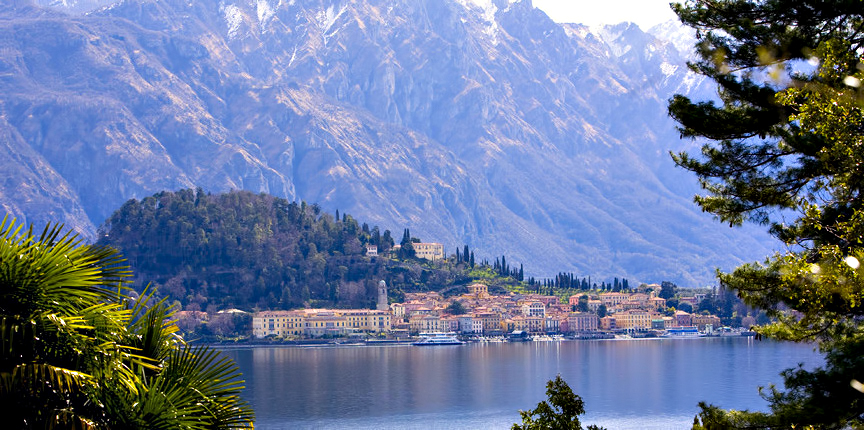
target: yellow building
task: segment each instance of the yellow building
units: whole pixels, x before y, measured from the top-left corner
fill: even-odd
[[[297,336],[302,335],[305,327],[305,315],[303,311],[268,311],[261,312],[253,316],[253,336],[257,338],[262,338],[270,335],[274,335],[280,337],[291,335]]]
[[[437,315],[414,315],[409,320],[410,331],[414,333],[445,332],[449,331],[450,328],[449,321],[443,320]]]
[[[472,315],[473,318],[482,322],[483,330],[484,333],[488,333],[492,331],[497,331],[501,329],[500,325],[502,320],[500,313],[492,312],[476,312]]]
[[[357,310],[342,310],[337,312],[345,317],[349,328],[362,331],[375,332],[385,332],[391,330],[391,315],[389,312],[376,310],[366,310],[361,309]]]
[[[542,333],[546,331],[546,318],[543,316],[525,316],[526,327],[526,331],[533,333]]]
[[[469,295],[473,295],[477,298],[485,298],[489,297],[488,290],[488,286],[480,283],[476,283],[468,286]]]
[[[416,257],[425,259],[433,261],[439,260],[444,258],[444,249],[443,244],[439,243],[412,243],[414,249]]]
[[[345,335],[351,331],[348,326],[346,317],[330,312],[318,312],[312,316],[308,316],[305,321],[304,335],[308,337],[321,337],[326,335],[337,336]]]
[[[623,302],[627,301],[629,294],[624,293],[612,292],[606,293],[600,293],[600,298],[603,304],[607,306],[607,308],[611,308],[616,306]]]
[[[619,329],[650,329],[651,327],[652,316],[649,312],[642,310],[628,310],[626,311],[620,312],[613,315],[615,322],[615,326]]]
[[[392,330],[391,312],[384,311],[360,309],[342,310],[316,309],[306,309],[291,311],[271,311],[259,312],[253,316],[253,337],[260,338],[272,335],[280,337],[295,336],[319,337],[326,334],[335,335],[341,335],[353,331],[384,332]]]

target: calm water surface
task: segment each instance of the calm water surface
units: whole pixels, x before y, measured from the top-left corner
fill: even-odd
[[[599,424],[611,429],[669,429],[690,428],[700,399],[726,408],[766,410],[766,403],[758,396],[757,387],[782,382],[778,372],[801,363],[811,369],[822,361],[810,346],[755,340],[751,338],[710,338],[472,344],[460,346],[424,347],[403,346],[300,348],[259,347],[224,351],[238,362],[246,380],[245,398],[255,407],[258,429],[504,429],[520,420],[518,410],[533,408],[545,397],[545,383],[559,373],[585,402],[586,413],[581,420],[583,424]]]

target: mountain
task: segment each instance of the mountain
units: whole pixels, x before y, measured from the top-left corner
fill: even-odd
[[[693,148],[694,142],[681,142],[664,105],[674,92],[711,96],[711,88],[687,71],[679,49],[629,23],[595,29],[576,24],[556,24],[528,1],[498,0],[479,4],[466,0],[255,0],[126,0],[111,4],[90,2],[88,7],[103,6],[84,15],[71,15],[20,1],[0,8],[0,131],[9,150],[0,160],[4,177],[0,198],[5,212],[39,223],[59,219],[94,238],[97,226],[128,198],[142,198],[161,190],[199,187],[212,192],[241,189],[316,203],[329,212],[339,209],[396,232],[406,227],[423,240],[443,242],[448,250],[467,243],[481,256],[505,255],[534,276],[550,276],[561,270],[598,277],[623,276],[642,281],[669,280],[684,284],[710,284],[714,267],[728,268],[765,254],[772,243],[755,229],[728,229],[700,213],[691,200],[697,190],[696,179],[674,167],[667,152]],[[81,8],[88,2],[67,0],[66,8]]]

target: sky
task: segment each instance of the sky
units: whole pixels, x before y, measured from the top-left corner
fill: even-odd
[[[579,23],[588,25],[607,24],[615,24],[625,21],[634,22],[644,30],[648,29],[657,24],[676,18],[669,5],[672,0],[533,0],[533,6],[542,10],[555,21],[561,23]],[[678,0],[675,2],[683,2],[683,0]]]

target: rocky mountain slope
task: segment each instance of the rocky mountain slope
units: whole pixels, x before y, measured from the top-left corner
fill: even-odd
[[[6,212],[37,222],[61,219],[92,237],[100,223],[126,199],[144,197],[160,190],[199,187],[212,191],[243,189],[317,203],[327,210],[343,209],[368,222],[397,232],[406,227],[424,240],[444,242],[448,249],[467,243],[480,255],[506,255],[510,262],[522,262],[532,275],[542,276],[565,270],[598,277],[625,276],[642,281],[711,282],[713,267],[728,267],[764,255],[770,243],[765,236],[718,225],[691,204],[696,180],[673,166],[667,153],[694,144],[680,141],[664,105],[673,92],[710,93],[704,83],[686,71],[680,50],[628,23],[595,30],[576,24],[557,25],[528,1],[496,0],[480,6],[468,0],[198,0],[125,0],[79,16],[19,2],[0,7],[0,130],[8,150],[1,155],[0,204]]]

